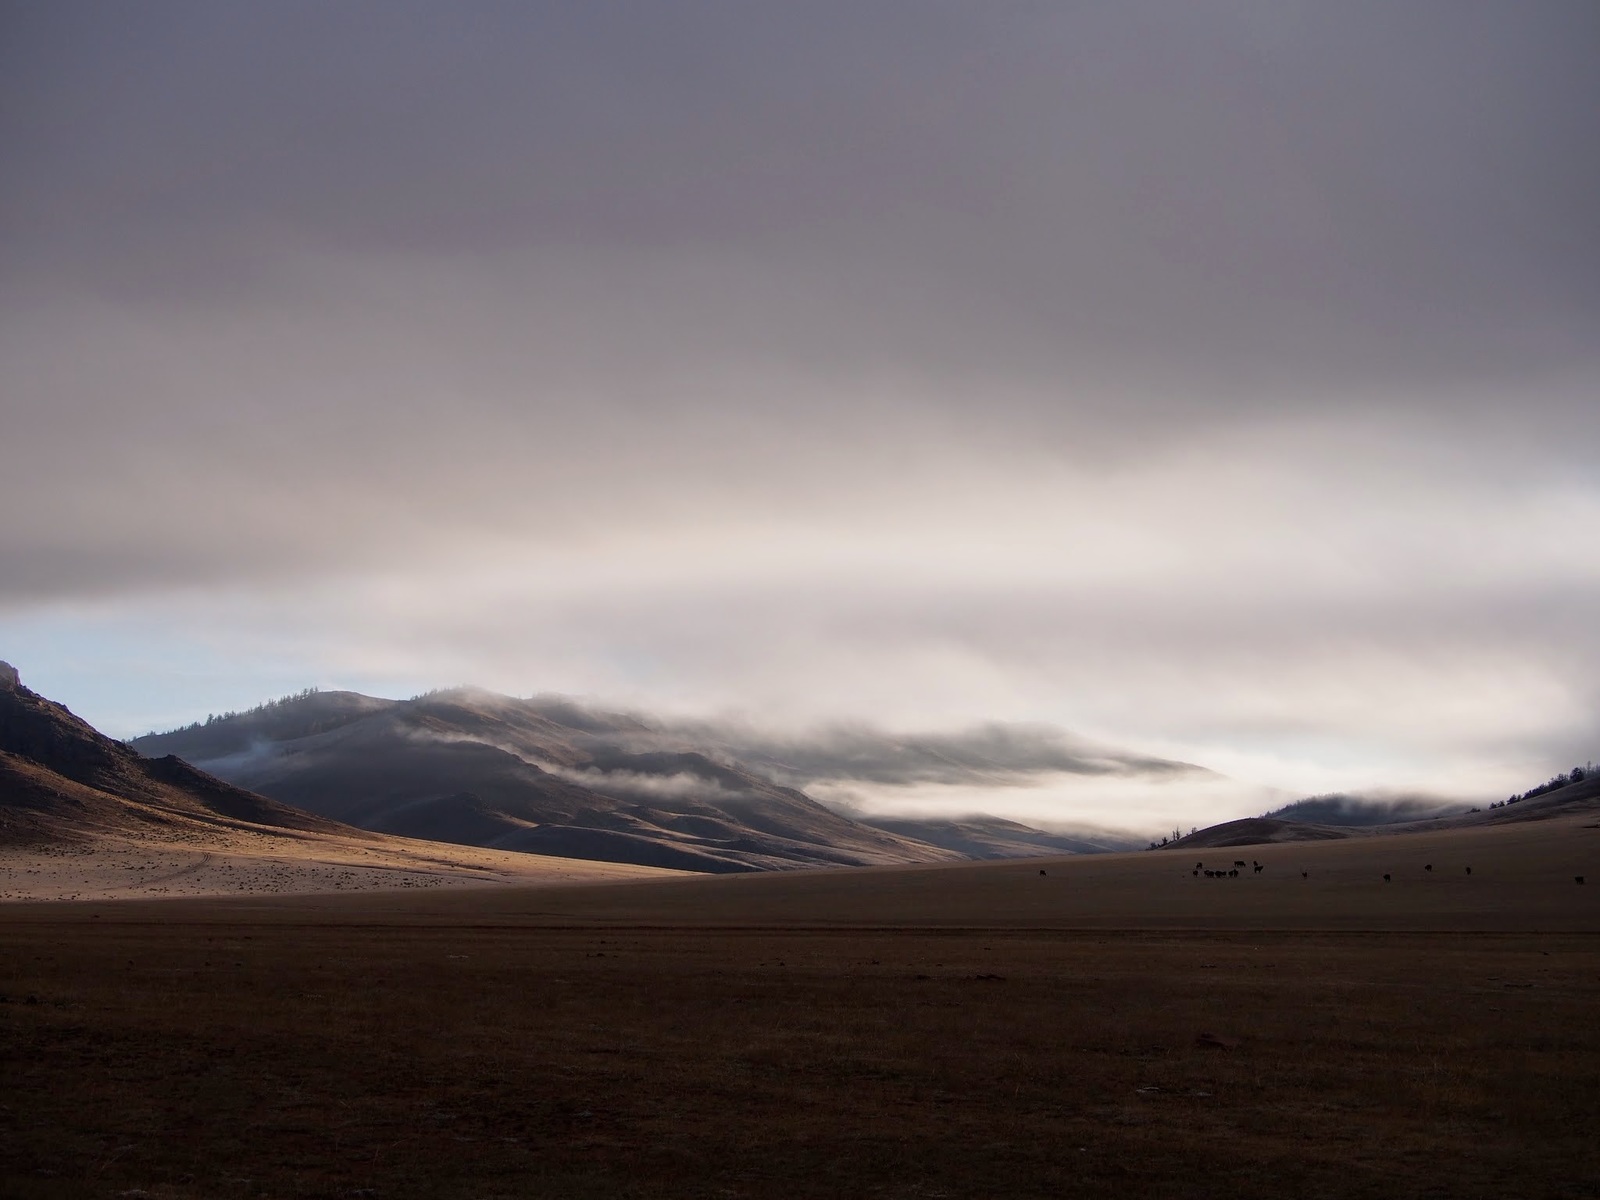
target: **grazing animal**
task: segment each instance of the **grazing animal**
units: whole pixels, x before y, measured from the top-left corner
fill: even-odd
[[[1264,864],[1256,863],[1254,866],[1254,873],[1257,874],[1261,873],[1264,868]]]
[[[1465,868],[1465,872],[1468,876],[1472,874],[1472,869],[1470,865]]]
[[[1241,868],[1247,865],[1244,860],[1235,860],[1233,866]]]
[[[1198,870],[1203,869],[1203,862],[1197,862],[1195,869]]]
[[[1386,883],[1391,881],[1391,875],[1388,873],[1383,874],[1383,878]]]
[[[1586,878],[1582,875],[1578,875],[1574,877],[1576,883],[1580,885],[1584,884]]]
[[[1195,877],[1198,877],[1200,873],[1198,869],[1194,870],[1191,874]]]
[[[1433,870],[1433,866],[1431,863],[1425,865],[1425,871],[1430,872]]]
[[[1309,878],[1308,872],[1303,870],[1301,873],[1303,879]]]
[[[1047,872],[1043,869],[1039,869],[1039,876],[1045,876]]]
[[[1229,878],[1235,878],[1238,876],[1239,872],[1237,868],[1233,868],[1228,873]]]

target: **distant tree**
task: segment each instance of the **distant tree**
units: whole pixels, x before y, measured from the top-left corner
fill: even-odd
[[[1523,793],[1509,797],[1504,804],[1514,804],[1527,799],[1550,793],[1559,789],[1594,777],[1596,769],[1592,762],[1587,762],[1582,766],[1573,767],[1570,772],[1558,773],[1543,784],[1529,789]]]

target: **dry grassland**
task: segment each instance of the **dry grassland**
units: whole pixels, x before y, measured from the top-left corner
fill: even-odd
[[[25,1200],[62,1197],[989,1196],[1600,1196],[1600,879],[1556,878],[1595,847],[1596,830],[1549,826],[1512,839],[1391,846],[1246,848],[1226,856],[1271,861],[1261,876],[1209,882],[1166,855],[901,871],[853,871],[611,887],[0,907],[0,1194]],[[1477,858],[1445,874],[1441,850],[1465,845]]]
[[[101,833],[72,842],[0,846],[0,901],[121,900],[173,897],[269,896],[518,885],[529,886],[676,877],[679,872],[630,865],[548,857],[371,834],[344,836],[286,830],[258,831],[241,828],[195,828],[179,825],[160,836]]]

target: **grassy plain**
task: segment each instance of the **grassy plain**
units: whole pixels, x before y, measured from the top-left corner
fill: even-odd
[[[70,841],[0,844],[0,901],[74,900],[105,901],[178,897],[314,894],[437,888],[525,886],[672,877],[680,873],[635,865],[539,856],[354,831],[347,834],[202,826],[195,822],[176,822],[159,835],[104,831]]]
[[[27,1200],[61,1197],[982,1196],[1600,1196],[1600,880],[1592,867],[1600,830],[1569,820],[1462,839],[1346,843],[1207,852],[1268,864],[1262,875],[1207,881],[1172,854],[568,887],[0,906],[0,1194]]]

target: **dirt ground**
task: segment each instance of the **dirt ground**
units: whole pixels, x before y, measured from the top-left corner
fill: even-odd
[[[1265,869],[1216,881],[1169,855],[578,886],[0,906],[0,1194],[9,1197],[489,1197],[1600,1196],[1600,880],[1574,883],[1597,831],[1543,824],[1510,838],[1366,846],[1226,852]]]
[[[630,865],[545,857],[377,835],[343,837],[290,831],[256,832],[243,829],[205,829],[203,833],[176,831],[157,837],[111,833],[66,843],[0,846],[0,902],[146,899],[162,897],[262,896],[518,885],[525,886],[672,877],[680,873]]]

